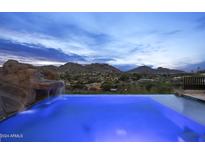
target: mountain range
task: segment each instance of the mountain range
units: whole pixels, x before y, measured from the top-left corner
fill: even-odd
[[[205,61],[203,61],[199,63],[186,65],[185,67],[179,68],[183,70],[184,70],[188,72],[194,71],[195,72],[200,71],[204,71],[205,69]]]
[[[120,73],[122,72],[118,69],[110,65],[106,64],[95,63],[91,64],[81,65],[82,64],[72,63],[70,62],[60,66],[59,69],[60,72],[78,73],[80,72],[85,73],[89,72],[92,73],[96,72],[105,73]]]
[[[86,64],[84,65],[76,63],[69,62],[65,64],[58,67],[56,66],[51,65],[49,66],[41,66],[41,68],[49,69],[55,71],[65,72],[72,73],[92,73],[96,72],[103,73],[120,73],[124,72],[131,73],[148,74],[178,74],[185,73],[184,71],[171,69],[165,68],[160,67],[156,69],[154,69],[148,66],[140,66],[135,68],[128,71],[122,71],[113,66],[106,64],[95,63],[91,64]]]
[[[148,66],[140,66],[138,67],[130,70],[127,72],[133,73],[148,74],[175,74],[186,73],[183,71],[179,70],[171,69],[160,67],[159,67],[156,69],[154,69]]]

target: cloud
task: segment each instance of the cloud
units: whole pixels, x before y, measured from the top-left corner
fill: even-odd
[[[43,59],[42,57],[38,58],[39,57],[33,57],[21,56],[7,53],[1,52],[0,53],[0,66],[2,66],[6,61],[10,59],[14,59],[18,61],[23,63],[27,63],[32,64],[36,66],[49,65],[54,65],[59,66],[65,64],[65,62],[62,62],[46,59],[47,58]]]
[[[13,42],[14,41],[0,39],[0,51],[6,55],[6,54],[11,55],[22,57],[28,57],[26,58],[32,57],[37,59],[40,60],[40,59],[50,61],[56,61],[63,62],[72,61],[81,62],[85,61],[85,58],[82,56],[75,54],[72,53],[68,54],[70,55],[66,54],[59,49],[58,50],[53,48],[48,48],[41,45],[31,44],[27,43],[23,43]]]
[[[147,48],[148,47],[143,44],[136,44],[136,46],[130,50],[129,49],[129,53],[142,52],[147,49]]]
[[[72,61],[78,61],[84,63],[90,63],[94,62],[107,63],[115,65],[127,65],[125,66],[148,65],[170,67],[174,67],[183,63],[185,55],[186,55],[192,59],[203,59],[199,55],[203,55],[204,50],[201,50],[204,45],[203,41],[204,34],[199,34],[194,30],[190,32],[189,28],[196,24],[196,20],[203,16],[201,15],[188,13],[0,13],[0,42],[1,52],[4,52],[9,58],[12,55],[22,60],[32,58],[33,61],[37,60],[59,62]],[[205,24],[205,19],[201,18],[197,23],[202,30]]]
[[[56,14],[48,13],[1,13],[0,16],[0,24],[2,28],[10,30],[17,31],[23,33],[27,33],[42,34],[59,39],[65,40],[76,41],[77,41],[91,45],[97,45],[101,44],[101,45],[109,41],[110,41],[110,36],[101,32],[91,31],[86,30],[83,26],[84,25],[79,25],[73,22],[72,18],[65,20],[61,15],[63,14],[59,13],[58,14],[58,18],[55,17]]]
[[[95,51],[93,51],[88,48],[87,45],[79,42],[78,41],[66,40],[57,39],[51,36],[46,35],[37,33],[35,33],[29,32],[31,33],[24,32],[12,31],[10,30],[0,29],[0,38],[7,40],[12,40],[10,41],[21,43],[21,44],[25,43],[38,45],[47,47],[48,48],[60,49],[65,53],[67,54],[72,53],[76,53],[84,55],[88,55]]]
[[[201,30],[205,30],[205,16],[201,17],[196,20],[196,29]]]
[[[176,30],[172,30],[167,32],[163,32],[162,34],[168,36],[174,35],[182,32],[183,31],[178,29]]]
[[[65,16],[61,13],[57,13],[57,18],[55,13],[0,13],[0,26],[1,24],[0,33],[0,37],[4,39],[12,40],[23,43],[39,44],[49,48],[61,49],[64,53],[72,53],[84,55],[84,56],[95,55],[103,48],[101,47],[112,41],[112,37],[109,35],[102,32],[90,31],[83,27],[85,25],[80,25],[75,23],[71,17],[67,13],[68,19],[64,20]]]
[[[109,63],[111,61],[115,61],[115,59],[114,58],[104,57],[97,57],[96,59],[94,56],[92,61],[99,63]]]

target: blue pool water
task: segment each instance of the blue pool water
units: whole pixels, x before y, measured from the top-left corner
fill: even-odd
[[[170,99],[174,100],[172,95],[158,101],[157,97],[146,95],[63,95],[55,98],[45,100],[40,102],[29,109],[13,116],[1,122],[0,123],[0,127],[1,141],[205,141],[205,126],[202,124],[164,104]],[[158,98],[164,98],[159,96],[158,96]],[[172,102],[176,104],[176,101]]]

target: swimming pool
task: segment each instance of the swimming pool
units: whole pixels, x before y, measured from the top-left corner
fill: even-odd
[[[195,101],[177,97],[173,95],[93,95],[63,95],[54,98],[50,98],[40,102],[29,109],[0,122],[0,127],[1,141],[175,141],[205,141],[205,111],[204,104]],[[201,115],[195,115],[197,105],[198,107],[198,111]],[[189,107],[193,108],[193,112],[189,108],[187,112],[186,110]]]

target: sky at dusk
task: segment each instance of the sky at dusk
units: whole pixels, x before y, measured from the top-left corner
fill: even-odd
[[[67,62],[90,63],[105,63],[124,68],[131,68],[142,65],[146,65],[154,67],[185,68],[189,66],[204,64],[205,60],[205,13],[0,13],[0,64],[9,59],[15,59],[22,62],[30,63],[36,65],[60,65]]]

